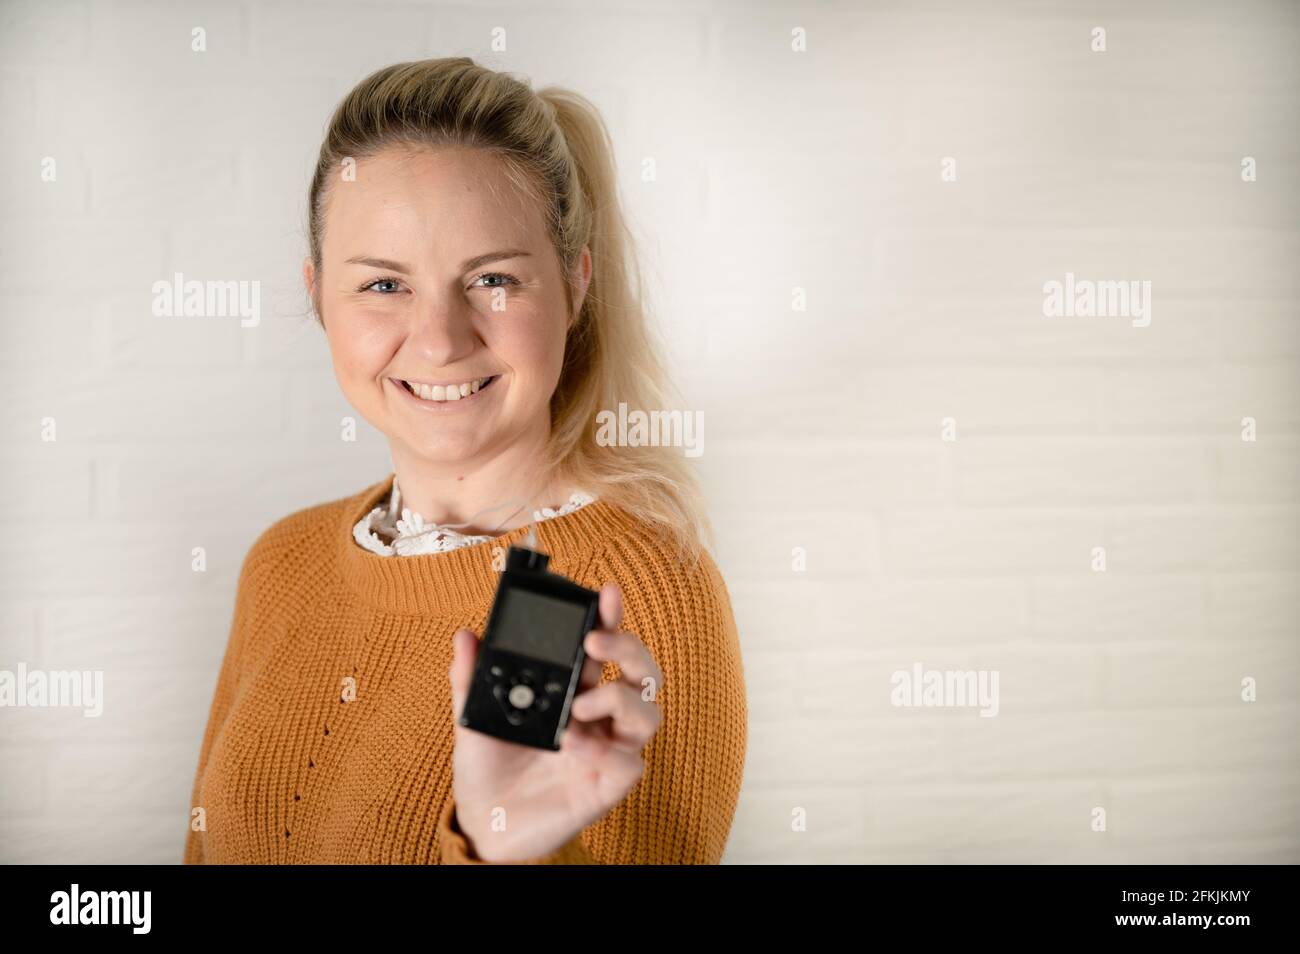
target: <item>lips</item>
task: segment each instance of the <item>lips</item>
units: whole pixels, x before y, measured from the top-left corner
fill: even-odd
[[[418,381],[390,378],[389,380],[404,390],[415,400],[423,404],[451,404],[473,399],[479,392],[491,387],[500,375],[493,375],[487,377],[471,379],[459,384],[436,385]]]

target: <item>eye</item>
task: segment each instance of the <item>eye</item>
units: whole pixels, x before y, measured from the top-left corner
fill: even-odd
[[[400,284],[398,279],[386,277],[372,280],[359,288],[358,291],[365,291],[373,289],[381,292],[381,294],[392,294],[399,289],[380,289],[375,286],[384,285],[396,285]]]
[[[508,285],[519,285],[522,283],[514,276],[506,273],[496,272],[490,272],[479,275],[474,281],[477,282],[486,279],[502,279],[501,283],[485,285],[478,287],[495,288],[505,287]]]

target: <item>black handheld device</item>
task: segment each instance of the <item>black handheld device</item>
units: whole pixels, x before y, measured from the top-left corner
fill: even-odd
[[[558,750],[585,661],[584,638],[598,623],[599,594],[547,569],[548,555],[519,546],[510,546],[501,575],[459,724],[504,740],[533,747]]]

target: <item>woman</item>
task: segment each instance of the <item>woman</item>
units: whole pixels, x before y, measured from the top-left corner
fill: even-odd
[[[737,634],[725,584],[695,531],[708,525],[680,449],[600,445],[593,422],[602,408],[663,408],[668,395],[641,309],[606,130],[590,102],[561,88],[539,90],[461,57],[394,65],[369,76],[344,99],[331,120],[311,185],[305,282],[346,399],[389,440],[394,473],[354,496],[296,512],[268,528],[252,546],[241,571],[233,623],[200,753],[185,859],[188,863],[717,863],[725,847],[741,783],[747,738],[747,706]],[[600,626],[585,637],[588,659],[559,753],[516,746],[457,725],[505,549],[529,535],[551,556],[550,568],[600,592]]]

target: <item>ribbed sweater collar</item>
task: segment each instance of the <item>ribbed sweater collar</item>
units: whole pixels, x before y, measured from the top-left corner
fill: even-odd
[[[528,524],[479,544],[461,546],[447,552],[414,556],[382,556],[362,548],[353,537],[354,524],[391,495],[393,473],[345,502],[334,532],[339,548],[339,568],[345,584],[374,610],[405,615],[456,615],[490,604],[497,587],[498,573],[493,564],[494,551],[522,541],[528,534]],[[551,568],[568,575],[580,572],[608,541],[631,526],[632,518],[618,507],[599,498],[569,513],[534,523],[540,548],[551,556]]]

